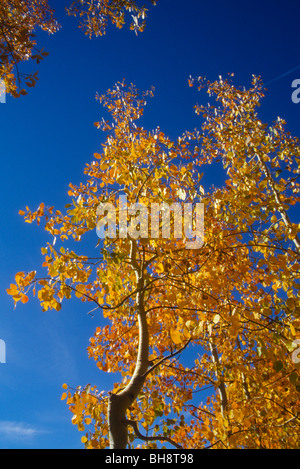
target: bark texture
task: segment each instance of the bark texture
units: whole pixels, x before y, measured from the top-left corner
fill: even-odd
[[[129,383],[120,393],[116,394],[111,393],[109,400],[108,413],[110,449],[125,449],[128,441],[128,432],[126,414],[127,410],[137,397],[142,388],[146,378],[146,373],[148,368],[149,338],[148,326],[144,304],[144,290],[145,286],[144,273],[144,268],[143,263],[138,264],[137,257],[136,241],[131,240],[131,266],[135,270],[137,282],[136,305],[139,330],[139,343],[135,369],[132,377]]]

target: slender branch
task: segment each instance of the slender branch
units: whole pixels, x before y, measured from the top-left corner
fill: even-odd
[[[147,176],[143,183],[142,184],[140,188],[136,197],[136,202],[137,202],[139,198],[143,188],[148,180],[151,176],[157,167],[158,167],[159,163],[157,163],[150,172]]]
[[[191,341],[192,339],[190,338],[186,343],[185,345],[175,352],[173,352],[167,356],[163,357],[157,362],[153,365],[144,373],[143,377],[145,377],[149,374],[157,367],[167,360],[174,357],[182,352],[188,345]]]
[[[179,449],[183,449],[183,447],[179,444],[173,441],[170,437],[162,436],[156,435],[158,436],[146,436],[141,434],[139,430],[137,422],[132,420],[126,420],[127,425],[131,425],[133,427],[136,437],[137,437],[142,440],[147,441],[164,441],[168,442],[172,445]]]
[[[204,448],[205,449],[209,449],[215,446],[219,443],[223,443],[222,444],[227,450],[227,447],[221,439],[218,440],[218,441]]]
[[[228,402],[226,389],[224,381],[220,375],[219,370],[219,358],[216,346],[214,342],[213,343],[213,338],[210,336],[209,344],[213,360],[216,366],[216,374],[218,381],[219,379],[218,389],[221,401],[221,407],[222,415],[224,416],[228,408]]]
[[[288,215],[280,199],[279,193],[278,192],[276,188],[271,174],[265,162],[262,158],[258,153],[255,153],[256,156],[261,166],[267,180],[269,184],[271,190],[278,205],[278,210],[281,215],[283,221],[287,228],[291,229],[292,225]],[[298,234],[296,234],[292,241],[293,241],[297,249],[297,252],[300,253],[300,240],[298,236]]]
[[[216,415],[213,413],[207,410],[206,410],[199,406],[198,407],[192,404],[185,404],[186,407],[189,407],[200,412],[206,413],[207,414],[214,418],[216,418]],[[199,419],[199,417],[197,417],[197,416],[193,414],[193,416]]]
[[[5,41],[7,45],[12,58],[12,60],[16,69],[18,81],[19,86],[20,86],[21,79],[20,81],[20,75],[18,66],[18,62],[15,57],[15,54],[10,42],[7,37],[0,21],[0,29]]]

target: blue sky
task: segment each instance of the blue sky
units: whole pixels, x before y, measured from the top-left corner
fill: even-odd
[[[101,317],[90,318],[88,306],[78,300],[66,302],[60,311],[42,312],[36,299],[14,309],[11,297],[7,296],[6,291],[16,272],[38,270],[42,262],[41,248],[50,240],[41,228],[25,223],[17,213],[27,205],[34,210],[41,202],[61,209],[70,201],[67,195],[69,182],[76,184],[84,179],[83,170],[86,163],[91,161],[105,136],[92,125],[105,114],[95,98],[96,92],[103,93],[117,81],[133,82],[140,89],[156,88],[155,97],[149,101],[143,120],[144,127],[151,129],[159,125],[173,139],[185,130],[193,129],[199,122],[192,109],[196,102],[206,103],[206,95],[188,87],[187,77],[204,75],[213,80],[233,72],[237,84],[249,86],[252,74],[261,75],[269,89],[261,107],[261,119],[270,122],[280,116],[285,119],[292,134],[299,136],[300,105],[292,102],[292,81],[300,78],[299,20],[300,6],[297,0],[271,0],[258,1],[216,0],[212,2],[197,0],[159,0],[157,7],[150,7],[147,27],[144,33],[137,36],[127,28],[120,30],[111,27],[107,36],[90,40],[77,28],[76,19],[65,16],[63,8],[69,2],[62,0],[49,0],[63,28],[54,36],[38,33],[38,41],[50,54],[39,66],[39,82],[29,95],[18,99],[7,97],[7,104],[0,104],[0,179],[2,192],[0,246],[0,338],[6,342],[6,363],[0,364],[0,448],[81,448],[81,435],[71,423],[71,415],[64,401],[60,401],[63,382],[75,387],[91,383],[108,390],[117,377],[100,373],[93,362],[88,360],[86,349],[89,338],[101,321]],[[218,182],[212,171],[202,179],[204,185]],[[98,242],[95,232],[88,239],[92,246]]]

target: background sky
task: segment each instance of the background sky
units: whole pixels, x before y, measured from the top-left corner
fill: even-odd
[[[298,0],[216,0],[212,2],[201,0],[158,0],[158,5],[150,8],[146,31],[137,36],[125,26],[122,31],[110,27],[107,36],[89,40],[77,26],[77,19],[65,16],[64,7],[71,2],[63,0],[48,0],[55,9],[63,28],[52,37],[42,32],[37,34],[38,44],[51,54],[38,65],[40,80],[27,96],[17,99],[7,96],[7,104],[0,104],[0,182],[1,186],[0,277],[0,338],[6,342],[6,363],[0,364],[0,449],[27,448],[81,448],[81,433],[71,423],[71,415],[65,402],[60,400],[63,382],[72,386],[94,384],[100,389],[108,390],[117,377],[101,374],[93,361],[88,360],[86,346],[101,318],[88,316],[89,305],[76,300],[63,303],[61,311],[42,312],[37,300],[31,298],[26,305],[18,304],[16,309],[6,292],[16,272],[39,270],[42,262],[41,248],[51,239],[41,228],[26,223],[17,213],[27,205],[33,210],[41,203],[61,209],[70,201],[67,194],[69,182],[77,184],[84,180],[83,169],[99,149],[105,135],[92,125],[103,117],[105,111],[95,99],[97,91],[101,94],[123,79],[143,90],[155,87],[155,96],[146,107],[143,126],[149,130],[158,126],[174,139],[185,130],[192,130],[199,122],[192,107],[197,103],[206,103],[207,95],[188,87],[188,76],[205,76],[211,80],[235,72],[235,84],[249,86],[252,74],[261,75],[268,88],[260,110],[261,119],[270,123],[279,116],[287,120],[287,130],[300,137],[300,105],[292,102],[292,81],[300,78],[300,48],[299,23],[300,5]],[[217,174],[211,172],[202,179],[203,186],[217,182]],[[88,238],[92,246],[98,242],[95,232]],[[83,254],[79,243],[77,251]]]

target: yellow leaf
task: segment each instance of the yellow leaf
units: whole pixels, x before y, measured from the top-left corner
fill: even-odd
[[[290,329],[293,336],[296,336],[296,331],[294,326],[292,325],[294,324],[290,324]]]
[[[68,394],[64,392],[61,397],[61,401],[62,400],[66,399],[67,395]]]
[[[182,342],[180,332],[173,328],[171,328],[170,331],[170,335],[172,340],[176,345],[181,343]]]
[[[23,295],[21,299],[21,302],[25,304],[25,302],[26,304],[29,300],[28,296],[24,295]]]
[[[180,188],[179,190],[178,188],[177,194],[180,200],[185,200],[186,198],[186,191],[184,189]]]
[[[88,440],[86,436],[82,436],[81,438],[81,442],[84,443],[86,443]]]
[[[17,285],[21,285],[22,283],[22,281],[25,276],[24,272],[18,272],[15,276],[15,280],[17,284]]]
[[[137,157],[134,146],[133,142],[131,142],[131,153],[134,158],[136,158]]]
[[[162,263],[160,263],[156,265],[156,270],[159,274],[160,273],[164,272],[164,267]]]
[[[18,289],[16,285],[14,284],[10,284],[10,288],[6,290],[7,292],[7,294],[14,296],[14,295],[18,294]]]
[[[199,336],[203,331],[204,326],[204,322],[205,321],[201,320],[196,328],[194,332],[196,336]]]
[[[215,325],[216,324],[220,321],[220,316],[221,315],[217,314],[213,317],[213,321]]]
[[[65,382],[62,386],[63,389],[68,389],[68,386]]]

